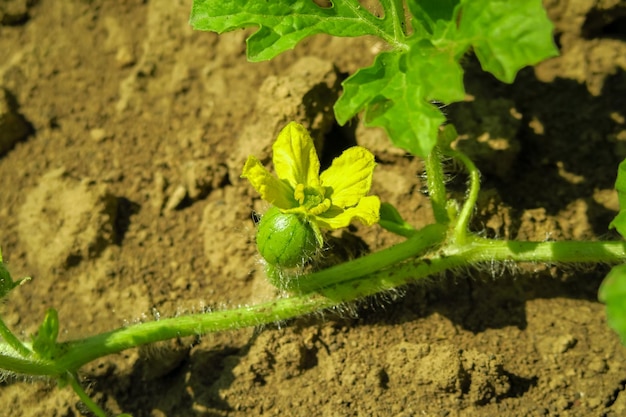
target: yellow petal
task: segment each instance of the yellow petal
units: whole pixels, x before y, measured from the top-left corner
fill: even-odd
[[[373,171],[376,164],[372,153],[363,147],[356,146],[348,149],[332,162],[331,166],[320,175],[322,186],[331,188],[332,192],[330,195],[333,205],[344,208],[351,207],[357,204],[361,198],[367,195],[371,186]]]
[[[241,177],[247,178],[255,189],[261,196],[266,201],[280,209],[290,209],[297,205],[293,197],[293,189],[287,183],[280,180],[275,177],[262,165],[258,159],[253,156],[249,156],[245,164]]]
[[[380,199],[376,196],[368,196],[360,199],[356,207],[347,208],[343,210],[335,205],[321,215],[314,218],[314,220],[321,228],[336,229],[346,227],[351,223],[353,219],[357,219],[366,225],[371,226],[379,221],[380,204]]]
[[[306,186],[315,186],[319,185],[319,173],[320,165],[313,141],[306,129],[301,125],[295,122],[291,122],[280,132],[273,146],[273,158],[274,168],[278,177],[282,180],[286,180],[294,189],[298,184],[302,184]]]

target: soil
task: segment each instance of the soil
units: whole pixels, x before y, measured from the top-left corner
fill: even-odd
[[[391,146],[381,130],[364,128],[358,121],[339,129],[332,118],[332,105],[347,74],[370,63],[381,46],[375,39],[334,39],[318,35],[270,62],[248,63],[244,52],[248,30],[219,35],[192,31],[188,24],[191,1],[13,0],[0,2],[0,219],[3,256],[15,277],[29,275],[34,279],[12,292],[0,309],[9,326],[26,338],[35,332],[48,307],[58,308],[62,340],[79,338],[133,323],[191,312],[253,304],[279,296],[267,282],[254,243],[254,215],[268,208],[238,174],[249,153],[269,161],[269,147],[280,128],[293,119],[305,124],[316,135],[325,162],[355,142],[371,148],[378,160],[372,192],[394,205],[417,227],[433,221],[423,189],[422,162]],[[451,273],[327,313],[260,328],[220,333],[130,350],[89,363],[79,373],[90,396],[113,413],[128,412],[136,417],[287,415],[334,416],[626,416],[626,351],[607,325],[603,306],[597,302],[597,289],[609,266],[511,265],[506,264]],[[483,72],[473,57],[465,58],[467,101],[443,109],[464,137],[461,144],[482,170],[483,190],[473,228],[487,236],[539,240],[618,238],[606,228],[619,206],[613,187],[617,165],[626,155],[626,2],[545,0],[562,56],[520,72],[514,84],[505,86]],[[2,416],[88,416],[72,391],[43,380],[7,378],[0,383]],[[355,226],[336,236],[372,252],[400,241],[380,227]],[[450,165],[450,192],[462,199],[466,177]]]

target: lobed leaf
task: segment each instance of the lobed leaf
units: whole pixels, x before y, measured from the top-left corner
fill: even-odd
[[[352,37],[370,35],[391,39],[395,36],[399,36],[394,29],[394,20],[392,16],[378,18],[361,6],[357,0],[342,0],[333,2],[333,7],[320,7],[311,0],[249,0],[245,1],[231,0],[193,0],[190,25],[195,29],[220,33],[258,25],[258,30],[247,39],[247,54],[250,61],[261,61],[271,59],[283,52],[294,48],[297,43],[311,35],[322,33],[340,37]],[[387,7],[389,0],[384,2]]]
[[[322,7],[309,0],[250,0],[243,2],[235,0],[193,0],[191,24],[195,29],[222,32],[253,26],[260,28],[247,39],[248,58],[252,61],[268,60],[289,49],[308,36],[321,33],[344,37],[371,35],[379,37],[389,44],[390,50],[379,54],[372,66],[362,69],[343,82],[344,92],[335,106],[335,114],[340,124],[344,124],[361,111],[365,111],[365,124],[384,128],[394,144],[425,158],[436,144],[438,128],[446,119],[436,106],[462,100],[464,96],[462,77],[463,72],[457,61],[472,47],[484,69],[505,82],[512,82],[520,68],[558,54],[552,38],[552,26],[539,0],[407,0],[407,7],[413,16],[411,20],[413,32],[407,39],[404,28],[405,20],[402,0],[379,0],[385,15],[379,18],[361,6],[357,0],[333,0],[330,7]]]
[[[339,123],[343,124],[363,110],[366,125],[383,127],[394,144],[420,157],[426,157],[436,144],[438,129],[446,117],[434,106],[438,103],[447,104],[462,100],[464,96],[463,71],[458,62],[461,56],[472,46],[485,71],[491,72],[502,81],[512,82],[517,72],[524,66],[534,64],[557,53],[552,38],[552,27],[539,0],[523,0],[512,2],[497,0],[408,0],[408,7],[412,14],[413,35],[406,41],[409,48],[380,53],[371,67],[360,70],[343,83],[344,91],[335,106],[335,115]]]
[[[518,71],[525,66],[533,65],[547,58],[558,55],[558,51],[553,40],[553,26],[548,18],[540,0],[463,0],[461,10],[460,21],[456,38],[460,41],[469,40],[484,70],[491,73],[500,80],[507,83],[513,82]]]
[[[447,51],[434,48],[428,41],[419,41],[411,44],[407,53],[385,52],[378,55],[373,65],[360,70],[343,82],[344,92],[334,106],[335,116],[340,124],[344,124],[362,110],[365,110],[365,124],[372,126],[378,126],[384,128],[394,144],[418,156],[426,157],[436,144],[439,126],[445,121],[445,117],[432,101],[436,100],[445,103],[461,100],[464,96],[463,71],[453,55]]]
[[[455,9],[459,3],[459,0],[407,0],[408,8],[414,18],[412,22],[413,29],[418,36],[423,37],[427,33],[433,37],[438,27],[447,26],[449,22],[452,22],[456,13]]]
[[[606,304],[606,308],[607,320],[610,327],[617,332],[621,339],[622,343],[626,345],[626,264],[624,264],[613,267],[600,286],[598,293],[598,297],[600,301]]]

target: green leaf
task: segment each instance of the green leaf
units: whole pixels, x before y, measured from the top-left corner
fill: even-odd
[[[0,299],[5,297],[12,289],[19,285],[19,282],[14,282],[9,272],[3,263],[0,260]]]
[[[415,228],[404,220],[396,208],[391,203],[382,203],[380,207],[380,217],[379,224],[385,229],[391,232],[408,238],[414,235],[417,231]]]
[[[443,127],[439,132],[438,141],[439,149],[443,150],[447,150],[451,149],[452,143],[459,137],[458,133],[456,129],[453,124],[448,124]]]
[[[42,323],[39,328],[37,335],[33,339],[33,343],[32,345],[33,349],[41,358],[52,359],[56,356],[58,349],[57,340],[59,329],[58,312],[51,307],[47,312]]]
[[[462,4],[459,27],[455,38],[461,42],[469,40],[484,70],[490,72],[501,81],[509,83],[513,82],[518,71],[525,66],[533,65],[547,58],[558,55],[558,51],[553,40],[553,26],[548,18],[540,0],[464,0]]]
[[[412,22],[415,33],[425,33],[434,34],[439,21],[442,21],[445,25],[454,20],[455,10],[460,0],[408,0],[407,4],[410,11],[414,18]]]
[[[407,3],[414,17],[413,24],[415,32],[407,41],[409,49],[384,52],[379,55],[372,66],[360,70],[343,82],[344,91],[335,106],[335,116],[340,124],[344,124],[361,111],[365,110],[364,120],[367,125],[383,127],[393,143],[420,157],[427,157],[436,143],[438,130],[446,118],[432,103],[448,104],[464,99],[463,72],[458,60],[472,45],[484,68],[503,81],[512,82],[517,72],[523,66],[533,64],[557,53],[552,38],[552,25],[547,18],[540,1],[522,0],[515,2],[492,0],[466,0],[460,4],[457,0],[429,0],[423,1],[412,0]]]
[[[404,0],[380,0],[380,2],[384,12],[382,19],[385,26],[385,31],[393,36],[392,38],[400,42],[405,39],[406,35],[405,24],[405,19]],[[341,0],[335,0],[336,2]]]
[[[393,43],[403,36],[394,29],[395,18],[391,15],[380,18],[373,15],[355,0],[336,0],[332,7],[320,7],[310,0],[193,0],[190,25],[195,29],[220,33],[253,26],[260,28],[247,39],[248,60],[257,62],[271,59],[285,51],[294,48],[297,43],[311,35],[322,33],[340,37],[353,37],[367,35],[374,35]]]
[[[344,92],[335,106],[335,114],[340,124],[344,124],[361,111],[365,111],[365,124],[384,128],[394,144],[422,157],[426,157],[436,143],[438,129],[446,118],[433,103],[447,104],[464,99],[463,72],[458,62],[468,49],[473,48],[484,69],[503,81],[512,82],[521,67],[534,64],[558,53],[552,38],[552,26],[539,0],[408,0],[407,5],[412,15],[413,34],[407,39],[404,29],[405,19],[401,0],[379,0],[385,14],[382,18],[375,16],[355,0],[334,0],[331,7],[320,7],[311,0],[193,0],[191,24],[195,29],[222,32],[253,26],[260,28],[247,39],[248,58],[252,61],[268,60],[293,47],[305,37],[320,33],[344,37],[370,35],[377,36],[389,44],[389,50],[378,55],[372,66],[362,69],[343,82]]]
[[[379,126],[386,130],[392,142],[397,146],[405,149],[417,156],[426,157],[436,144],[439,126],[446,120],[443,114],[431,101],[435,100],[445,103],[461,100],[464,96],[463,71],[451,52],[434,48],[428,41],[419,40],[410,45],[409,52],[384,52],[378,55],[373,65],[360,70],[343,82],[344,92],[334,106],[335,116],[340,124],[344,124],[365,108],[365,124],[372,126]]]
[[[620,210],[617,215],[609,225],[610,230],[611,229],[615,228],[623,238],[626,237],[626,159],[619,164],[617,178],[615,184],[615,188],[617,191]]]
[[[617,332],[620,337],[622,344],[626,344],[626,264],[613,267],[600,286],[598,293],[598,297],[600,301],[606,304],[606,308],[607,320],[610,327]]]
[[[14,281],[10,273],[3,262],[2,253],[0,248],[0,299],[4,298],[9,292],[26,281],[30,280],[30,277],[26,277],[16,281]]]

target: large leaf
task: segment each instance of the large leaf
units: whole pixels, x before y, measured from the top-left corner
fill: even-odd
[[[445,117],[432,101],[447,103],[460,100],[464,97],[462,70],[452,54],[444,50],[435,49],[428,41],[420,41],[412,44],[406,53],[385,52],[378,55],[373,65],[360,70],[343,82],[344,92],[335,105],[335,115],[341,125],[365,108],[365,124],[384,128],[395,145],[421,157],[426,157],[430,152],[436,143],[439,126],[445,121]]]
[[[341,125],[364,109],[366,124],[384,128],[394,144],[422,157],[426,157],[435,145],[439,126],[446,120],[434,103],[447,105],[464,98],[463,73],[458,61],[467,50],[473,47],[484,69],[506,82],[512,82],[516,74],[523,66],[534,64],[557,53],[552,38],[552,26],[541,6],[541,2],[536,0],[519,0],[514,2],[494,0],[465,0],[460,3],[455,0],[409,0],[408,5],[413,17],[414,34],[406,41],[408,48],[385,52],[379,55],[372,66],[358,71],[343,83],[344,92],[335,106],[335,116]]]
[[[512,82],[521,67],[534,64],[557,53],[552,37],[552,25],[538,0],[407,0],[408,9],[412,14],[413,34],[407,39],[404,29],[405,22],[401,0],[379,0],[385,15],[378,18],[361,6],[357,0],[333,0],[331,7],[319,7],[311,0],[249,0],[244,2],[235,0],[194,0],[191,18],[191,25],[197,29],[223,32],[256,25],[260,29],[248,38],[248,58],[253,61],[269,59],[293,47],[305,37],[319,33],[341,36],[374,35],[387,42],[390,49],[377,56],[373,65],[360,70],[344,82],[344,92],[335,106],[335,115],[342,125],[363,110],[366,124],[383,127],[394,144],[422,157],[427,156],[435,145],[439,126],[446,120],[437,107],[464,99],[462,71],[458,63],[464,53],[473,48],[484,69],[503,81]]]
[[[434,35],[436,31],[436,27],[440,25],[440,22],[447,26],[453,19],[455,12],[455,8],[458,4],[460,0],[408,0],[407,3],[409,10],[414,18],[412,21],[413,30],[421,34],[425,32]]]
[[[258,25],[259,29],[247,39],[247,53],[250,61],[259,61],[268,60],[289,49],[293,49],[298,42],[311,35],[324,33],[340,37],[353,37],[367,35],[373,35],[389,39],[389,35],[394,33],[394,16],[390,15],[380,19],[361,6],[357,0],[345,0],[335,1],[332,7],[320,7],[310,0],[194,0],[190,20],[192,27],[197,30],[213,31],[220,33]],[[389,0],[385,2],[386,10],[390,9]],[[392,4],[399,3],[392,0]]]
[[[542,5],[541,0],[464,0],[462,4],[459,27],[456,37],[459,41],[469,40],[484,70],[491,73],[503,82],[511,83],[520,69],[526,66],[535,64],[549,57],[559,55],[553,40],[553,25],[548,19]]]

